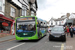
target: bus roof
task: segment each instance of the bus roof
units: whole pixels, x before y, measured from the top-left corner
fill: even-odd
[[[19,16],[21,17],[16,17],[17,20],[17,18],[28,17],[35,17],[37,16]],[[46,22],[47,21],[42,19],[37,17],[37,18],[38,20]]]
[[[25,17],[37,17],[35,16],[19,16],[21,17],[17,17],[14,19]]]

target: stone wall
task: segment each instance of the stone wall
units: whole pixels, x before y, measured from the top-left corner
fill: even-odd
[[[15,20],[16,17],[20,17],[22,13],[22,9],[20,9],[16,7],[10,3],[6,0],[5,1],[5,16],[11,19],[14,19]],[[15,14],[15,18],[12,18],[14,17],[10,16],[11,8],[12,7],[16,10]]]

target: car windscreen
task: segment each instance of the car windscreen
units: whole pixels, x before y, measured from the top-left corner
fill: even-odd
[[[63,27],[54,27],[52,28],[52,32],[55,31],[53,32],[57,31],[60,32],[64,31]]]

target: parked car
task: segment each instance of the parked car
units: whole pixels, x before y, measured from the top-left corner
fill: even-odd
[[[54,39],[61,39],[62,41],[66,41],[66,35],[64,29],[64,27],[62,26],[54,26],[51,31],[49,35],[49,39],[50,41]]]

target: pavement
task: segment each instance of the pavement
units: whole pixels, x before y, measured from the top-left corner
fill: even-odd
[[[66,43],[66,50],[75,50],[75,34],[72,39],[70,36],[70,34],[67,38]]]
[[[15,39],[15,35],[9,35],[11,36],[7,36],[0,38],[0,42],[9,41],[7,40]]]

